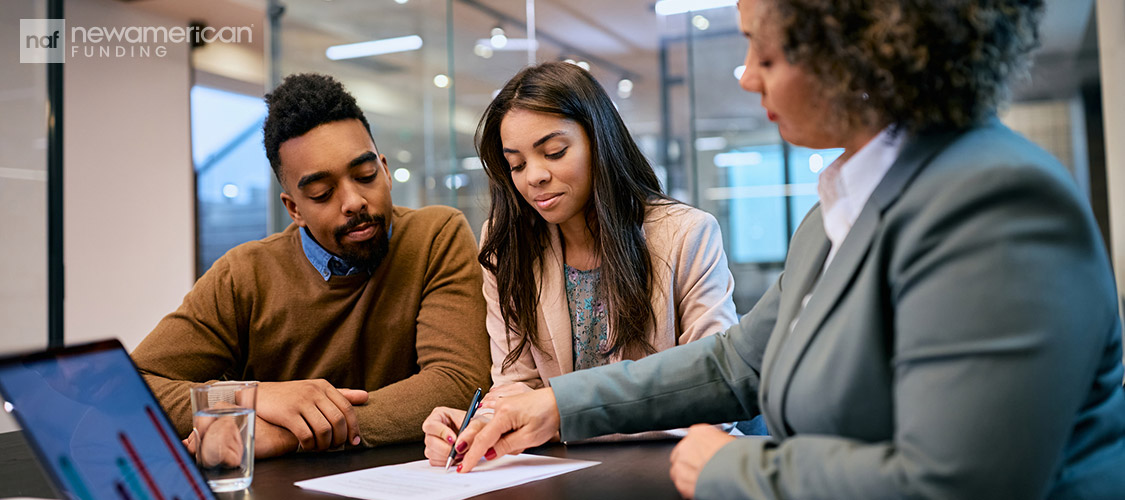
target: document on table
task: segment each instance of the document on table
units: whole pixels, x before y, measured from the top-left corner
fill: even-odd
[[[468,474],[458,474],[451,469],[446,473],[442,467],[431,466],[427,460],[373,468],[311,479],[293,483],[300,488],[369,500],[398,500],[415,499],[438,500],[457,500],[558,475],[596,465],[601,462],[558,458],[526,454],[504,456],[491,461],[481,463]]]

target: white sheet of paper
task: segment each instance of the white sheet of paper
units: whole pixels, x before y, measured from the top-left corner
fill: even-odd
[[[369,500],[457,500],[558,475],[596,465],[601,462],[558,458],[526,454],[507,456],[481,463],[469,474],[458,474],[451,469],[446,473],[442,467],[433,467],[425,460],[373,468],[311,479],[293,483],[300,488]]]

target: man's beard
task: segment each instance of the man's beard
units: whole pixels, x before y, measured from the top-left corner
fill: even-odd
[[[361,213],[335,230],[334,237],[341,253],[340,257],[346,261],[351,266],[369,270],[373,270],[379,266],[386,256],[389,250],[389,243],[386,220],[383,216],[372,216],[366,213]],[[370,239],[360,242],[345,242],[347,233],[364,224],[370,224],[374,227],[375,233]]]

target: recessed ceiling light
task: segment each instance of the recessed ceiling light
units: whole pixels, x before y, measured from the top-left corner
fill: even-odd
[[[394,176],[395,180],[401,183],[405,183],[411,178],[411,174],[409,169],[405,168],[399,168],[394,171]]]

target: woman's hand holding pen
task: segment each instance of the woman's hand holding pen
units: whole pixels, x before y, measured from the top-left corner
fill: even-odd
[[[445,407],[439,407],[434,409],[422,424],[422,429],[425,435],[425,456],[433,466],[444,466],[452,446],[459,446],[459,451],[454,459],[454,464],[459,464],[473,437],[491,420],[491,415],[486,413],[478,413],[465,430],[459,436],[457,431],[466,414],[464,410]]]

